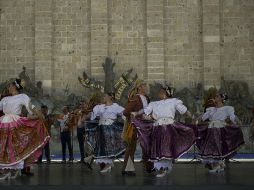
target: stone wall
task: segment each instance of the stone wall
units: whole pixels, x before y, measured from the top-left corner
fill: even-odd
[[[201,81],[207,88],[214,85],[219,86],[221,77],[232,80],[243,80],[248,82],[252,93],[254,92],[254,0],[248,0],[0,0],[0,83],[11,77],[16,77],[25,65],[30,76],[37,81],[42,80],[46,91],[53,94],[61,94],[68,84],[71,92],[79,94],[85,91],[78,82],[77,78],[85,69],[89,75],[103,81],[104,75],[102,65],[107,55],[116,62],[115,71],[118,77],[123,71],[133,67],[139,76],[150,81],[168,81],[178,89],[185,87],[193,87]]]
[[[223,15],[221,29],[221,35],[223,39],[222,43],[221,54],[221,66],[223,70],[226,79],[231,79],[247,81],[251,90],[253,94],[254,90],[254,53],[254,1],[250,0],[242,1],[234,1],[225,1],[221,9]]]
[[[1,8],[0,17],[1,17],[0,22],[0,80],[1,82],[11,77],[16,77],[22,71],[22,67],[25,66],[28,72],[33,80],[35,76],[35,46],[34,48],[35,40],[35,30],[34,7],[34,0],[20,0],[0,0],[0,10]]]

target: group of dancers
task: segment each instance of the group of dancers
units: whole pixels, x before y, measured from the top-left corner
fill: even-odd
[[[147,84],[141,80],[137,80],[129,93],[127,105],[123,107],[114,102],[115,98],[112,92],[105,93],[100,104],[94,106],[91,112],[79,115],[78,125],[87,124],[86,120],[99,120],[94,131],[96,138],[94,138],[93,160],[100,166],[100,173],[105,174],[111,172],[113,165],[115,159],[124,154],[124,160],[122,171],[122,176],[135,176],[134,156],[136,150],[137,142],[139,142],[142,150],[142,162],[147,173],[156,173],[156,177],[160,178],[165,176],[172,171],[173,163],[194,145],[198,148],[200,157],[208,170],[212,173],[216,173],[223,172],[225,167],[224,161],[234,155],[239,147],[244,144],[243,135],[241,129],[236,123],[236,118],[233,107],[224,105],[227,96],[218,92],[209,98],[202,116],[194,119],[192,114],[188,110],[181,100],[174,98],[173,89],[168,86],[162,86],[158,93],[158,101],[150,102],[147,93]],[[15,178],[21,169],[23,170],[39,159],[43,147],[48,143],[49,136],[43,122],[44,116],[31,104],[30,99],[27,95],[20,93],[22,86],[22,81],[18,79],[10,84],[9,90],[10,96],[2,98],[0,102],[0,110],[3,110],[4,115],[0,118],[0,168],[2,171],[2,176],[0,179],[8,179]],[[191,118],[193,120],[192,124],[187,124],[175,121],[175,116],[176,112]],[[21,107],[24,105],[30,114],[26,117],[21,117]],[[124,125],[116,121],[118,117],[122,117],[124,121]]]

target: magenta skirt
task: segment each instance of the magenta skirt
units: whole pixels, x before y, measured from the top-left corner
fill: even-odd
[[[0,168],[21,169],[22,166],[27,166],[35,162],[42,153],[42,149],[45,144],[49,141],[49,136],[44,125],[43,121],[39,120],[31,120],[27,118],[14,115],[5,115],[0,118]]]

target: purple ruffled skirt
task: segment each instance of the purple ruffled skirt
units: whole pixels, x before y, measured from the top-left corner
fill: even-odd
[[[185,124],[174,122],[176,123],[165,125],[154,125],[154,122],[147,121],[135,119],[133,122],[138,131],[138,135],[141,146],[144,154],[149,155],[151,161],[166,159],[175,159],[179,157],[184,153],[190,149],[195,142],[196,138],[194,131],[191,126],[183,125]]]
[[[232,157],[236,151],[240,146],[244,144],[244,140],[242,131],[240,127],[233,125],[227,126],[220,128],[209,128],[208,125],[198,125],[197,130],[198,134],[198,138],[196,142],[197,147],[199,151],[200,156],[205,159],[223,159]]]

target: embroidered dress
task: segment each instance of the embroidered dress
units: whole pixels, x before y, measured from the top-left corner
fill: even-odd
[[[145,114],[148,115],[152,114],[152,116],[155,121],[138,120],[138,119],[133,120],[134,124],[138,130],[139,139],[142,147],[146,154],[150,156],[150,160],[154,162],[154,167],[157,169],[166,168],[170,169],[172,166],[171,160],[179,157],[191,148],[195,141],[195,133],[191,127],[181,123],[174,121],[176,111],[180,112],[180,114],[186,113],[187,109],[183,104],[181,100],[174,98],[171,99],[161,100],[160,101],[152,102],[144,110]]]
[[[18,95],[5,97],[0,102],[0,110],[3,110],[4,115],[0,119],[0,169],[6,169],[4,168],[13,169],[22,169],[26,166],[36,161],[41,156],[43,146],[47,143],[50,138],[44,126],[43,121],[36,119],[32,120],[25,117],[20,117],[22,106],[25,106],[29,113],[32,114],[31,109],[35,108],[30,104],[30,99],[27,95],[23,94]]]
[[[95,106],[92,113],[91,118],[91,120],[93,120],[97,117],[99,117],[99,123],[97,127],[96,128],[96,142],[91,144],[95,144],[95,148],[94,152],[95,156],[95,162],[100,163],[112,163],[114,158],[118,157],[120,155],[125,152],[125,147],[122,141],[121,136],[123,128],[123,125],[120,124],[116,122],[117,116],[122,114],[124,110],[124,108],[115,103],[109,106],[108,106],[104,104]]]
[[[236,117],[234,113],[234,108],[230,106],[224,106],[219,108],[213,107],[207,108],[205,113],[203,114],[202,119],[204,121],[209,121],[208,124],[200,125],[197,127],[198,133],[197,148],[198,146],[200,156],[204,159],[204,162],[216,162],[216,160],[220,160],[225,158],[229,158],[234,155],[234,154],[239,147],[244,144],[243,134],[240,127],[235,124],[235,119]],[[226,124],[225,120],[228,118],[233,124]]]

